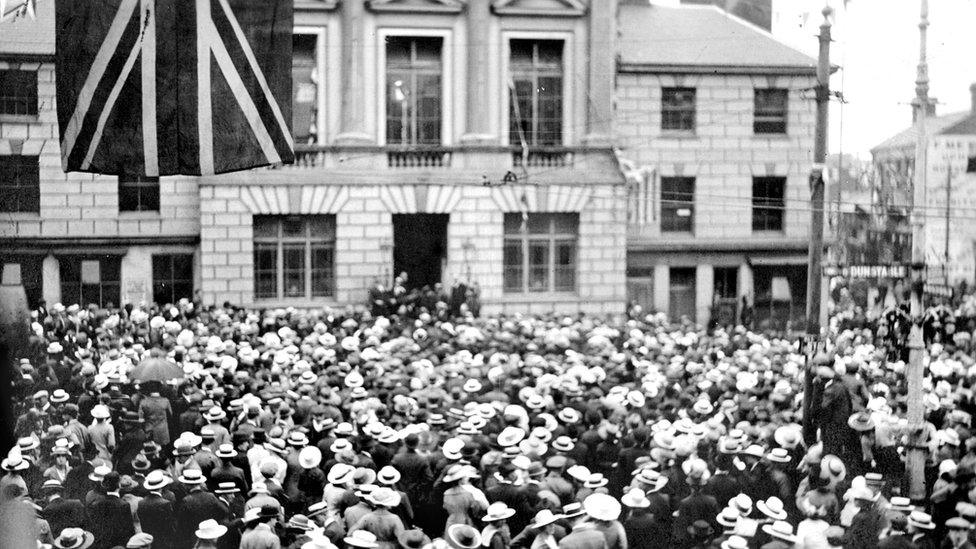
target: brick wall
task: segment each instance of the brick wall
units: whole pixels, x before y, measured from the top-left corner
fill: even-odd
[[[659,176],[694,176],[696,180],[695,220],[694,237],[668,234],[668,239],[768,239],[769,235],[753,235],[751,228],[752,176],[786,176],[787,180],[783,238],[797,238],[806,236],[809,224],[809,202],[808,177],[811,164],[815,123],[815,104],[810,91],[801,91],[814,85],[814,77],[759,77],[724,75],[667,75],[622,73],[618,75],[616,123],[624,158],[656,169]],[[753,131],[753,89],[769,87],[789,88],[787,135],[755,135]],[[696,88],[697,116],[695,132],[686,136],[661,131],[661,88],[674,86]],[[654,239],[661,237],[658,223],[652,223],[639,230],[640,239]],[[659,186],[655,203],[659,206]]]

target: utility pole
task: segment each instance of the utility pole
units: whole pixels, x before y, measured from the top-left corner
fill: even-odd
[[[944,258],[945,264],[943,265],[944,277],[946,287],[950,287],[950,275],[949,271],[950,263],[950,231],[951,209],[952,177],[952,164],[951,159],[947,159],[946,164],[947,175],[946,186],[945,237]]]
[[[815,439],[816,435],[811,416],[811,403],[809,397],[813,393],[814,361],[821,335],[821,322],[822,265],[824,230],[825,173],[826,167],[828,119],[828,112],[830,96],[830,78],[831,70],[829,56],[831,37],[831,24],[829,19],[833,11],[828,5],[822,9],[824,20],[820,27],[816,93],[816,127],[813,164],[810,176],[811,198],[811,222],[809,252],[807,300],[807,323],[806,327],[807,341],[803,407],[803,424],[804,438],[809,442]]]
[[[912,287],[910,307],[912,326],[908,339],[909,359],[905,372],[908,395],[908,417],[907,470],[909,482],[909,497],[915,502],[922,502],[925,497],[924,475],[925,471],[925,447],[922,438],[924,422],[924,405],[922,401],[922,385],[924,372],[923,359],[925,350],[921,323],[922,315],[925,268],[925,207],[927,164],[927,145],[926,126],[929,104],[929,81],[927,72],[926,45],[928,21],[928,0],[921,0],[919,28],[920,40],[920,56],[917,70],[915,107],[916,111],[915,122],[917,135],[913,184],[912,233]]]

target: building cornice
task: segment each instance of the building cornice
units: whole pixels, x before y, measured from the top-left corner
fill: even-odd
[[[582,17],[586,12],[586,5],[579,0],[551,0],[551,6],[520,6],[519,0],[493,0],[491,6],[492,12],[500,16],[555,17]]]
[[[398,0],[369,0],[366,5],[371,11],[381,13],[417,13],[440,14],[458,14],[464,9],[464,2],[457,0],[429,0],[424,4],[415,4]]]
[[[55,63],[55,53],[16,53],[0,52],[0,62],[41,63]]]
[[[618,62],[618,72],[623,73],[656,74],[703,74],[726,75],[751,75],[804,76],[816,76],[816,66],[758,66],[740,65],[736,66],[720,65],[685,65],[650,63],[636,63]]]
[[[633,237],[628,239],[627,251],[636,252],[664,253],[701,252],[724,252],[776,254],[789,254],[808,250],[809,243],[808,239],[787,238],[756,240],[724,240],[696,239],[685,241],[661,241]]]
[[[296,11],[334,11],[338,6],[338,0],[296,0],[294,7]]]
[[[200,240],[199,235],[174,236],[130,236],[108,237],[0,237],[0,249],[4,249],[8,253],[57,253],[68,254],[125,253],[130,246],[196,246]]]

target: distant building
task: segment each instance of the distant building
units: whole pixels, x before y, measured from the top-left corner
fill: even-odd
[[[809,183],[815,127],[815,104],[809,91],[816,83],[814,59],[781,43],[761,28],[712,6],[665,7],[633,3],[620,7],[621,48],[618,66],[616,126],[623,157],[633,162],[628,240],[627,277],[630,298],[646,307],[706,322],[734,322],[746,302],[758,324],[799,328],[805,318],[809,214]]]
[[[972,102],[970,110],[938,116],[930,106],[931,117],[926,118],[927,143],[925,172],[926,176],[925,203],[918,207],[923,208],[925,239],[925,257],[929,282],[953,285],[963,281],[972,284],[976,278],[976,83],[970,87]],[[879,179],[879,194],[886,204],[905,207],[906,212],[912,209],[912,184],[915,179],[916,128],[912,126],[882,142],[871,150],[873,160]]]

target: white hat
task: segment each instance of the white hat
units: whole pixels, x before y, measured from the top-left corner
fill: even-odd
[[[621,505],[618,500],[606,494],[595,493],[588,496],[583,502],[583,507],[586,514],[595,519],[605,521],[613,521],[620,517],[621,509]]]

